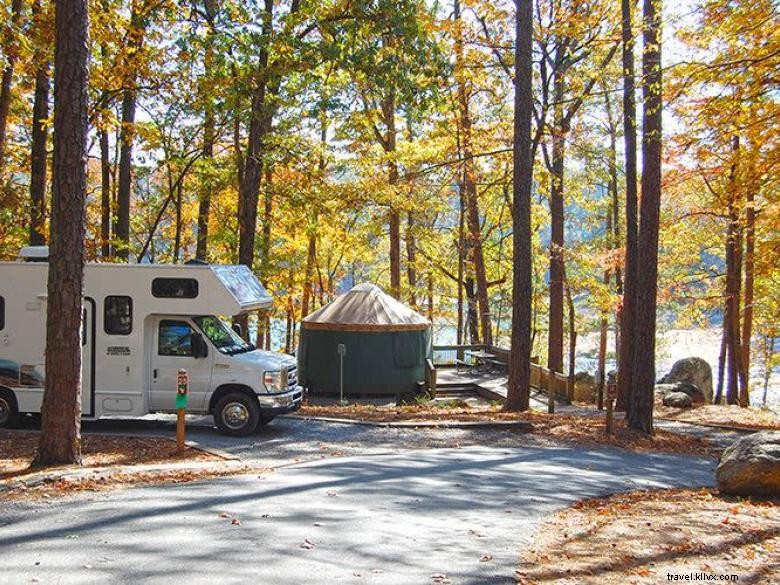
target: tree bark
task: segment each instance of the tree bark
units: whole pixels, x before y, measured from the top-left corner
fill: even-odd
[[[108,258],[112,256],[111,233],[112,214],[111,169],[111,165],[109,155],[109,138],[107,130],[103,128],[98,129],[99,136],[99,140],[101,160],[101,254],[103,258]]]
[[[565,135],[563,123],[564,78],[560,63],[554,79],[554,118],[552,144],[552,165],[550,197],[551,232],[550,253],[549,314],[548,353],[548,369],[558,372],[563,372],[563,315],[565,262],[564,257],[565,238],[564,231],[564,202],[563,198]],[[562,58],[555,59],[560,62]]]
[[[57,0],[55,7],[56,44],[55,48],[53,189],[50,250],[48,276],[46,362],[47,378],[42,407],[41,435],[33,466],[81,463],[80,437],[82,352],[81,346],[85,221],[86,172],[88,123],[88,61],[89,57],[88,4],[87,0]]]
[[[183,228],[182,221],[183,186],[183,180],[179,180],[176,186],[175,213],[175,232],[173,256],[173,264],[177,264],[179,262]]]
[[[414,232],[415,228],[414,215],[410,210],[407,215],[406,241],[407,263],[407,277],[410,289],[410,304],[416,311],[417,307],[417,297],[416,293],[417,281],[416,258],[416,241]]]
[[[633,342],[634,328],[634,308],[636,304],[636,290],[638,254],[638,239],[637,150],[634,58],[634,41],[632,27],[632,0],[621,0],[622,24],[623,98],[623,118],[626,186],[625,203],[626,230],[625,243],[624,280],[622,305],[619,311],[619,337],[617,395],[615,408],[619,411],[626,411],[630,408],[632,391],[634,386],[633,377],[634,346]]]
[[[512,327],[507,398],[505,409],[510,411],[525,410],[529,409],[530,385],[532,274],[531,243],[531,199],[533,179],[533,163],[531,139],[531,125],[533,114],[532,59],[533,25],[531,0],[515,0],[516,9],[515,26],[516,31],[515,54],[514,132],[513,147],[513,264]]]
[[[633,333],[634,337],[633,388],[628,416],[629,426],[648,434],[653,434],[653,410],[655,375],[655,355],[659,220],[662,179],[661,167],[662,155],[662,82],[660,32],[662,4],[660,0],[644,0],[643,53],[643,115],[641,199],[638,250],[639,264],[637,268],[635,290],[637,297],[634,312]]]
[[[116,257],[127,261],[129,257],[130,211],[132,180],[132,155],[134,136],[134,129],[136,105],[136,90],[125,89],[122,104],[122,128],[120,134],[121,145],[120,149],[119,172],[117,198],[117,221],[115,233],[116,247]]]
[[[740,207],[737,175],[740,146],[738,137],[734,136],[732,140],[732,162],[728,190],[728,222],[726,240],[726,292],[724,317],[726,321],[727,371],[726,376],[726,402],[731,405],[740,403],[740,391],[741,361],[742,353],[740,345],[740,331],[741,246]]]
[[[128,39],[128,47],[129,51],[128,64],[129,74],[123,82],[122,117],[122,124],[120,134],[120,148],[119,171],[117,199],[117,220],[115,234],[116,256],[125,261],[129,261],[130,237],[130,214],[132,183],[132,168],[133,146],[135,135],[135,122],[137,99],[135,57],[143,45],[145,33],[146,21],[142,12],[142,8],[137,2],[133,2]]]
[[[723,398],[725,371],[726,356],[728,347],[728,334],[727,330],[728,326],[728,322],[724,315],[722,329],[721,344],[718,361],[718,374],[716,390],[713,402],[715,404],[722,404]]]
[[[239,262],[254,271],[254,254],[260,184],[264,170],[263,156],[265,148],[265,140],[272,127],[273,113],[267,102],[269,75],[268,67],[269,63],[268,43],[262,42],[259,49],[256,78],[251,110],[251,117],[247,147],[243,165],[243,179],[240,186],[238,211],[239,237]],[[264,0],[265,9],[262,16],[262,36],[267,41],[272,33],[274,0]],[[248,316],[245,314],[234,318],[242,327],[245,338],[248,339]]]
[[[34,0],[32,7],[32,13],[35,30],[36,47],[35,56],[36,66],[31,139],[30,200],[31,204],[30,213],[30,226],[29,241],[30,245],[44,245],[46,241],[45,236],[46,204],[47,146],[48,133],[47,126],[49,111],[49,60],[45,50],[45,35],[41,33],[44,26],[40,0]]]
[[[458,257],[457,288],[458,286],[457,303],[457,333],[456,337],[458,346],[465,341],[464,297],[465,250],[465,220],[464,216],[465,200],[463,181],[461,180],[458,185],[459,201],[458,216],[459,216],[458,239],[457,245]]]
[[[459,133],[463,164],[463,184],[465,195],[467,225],[468,229],[466,236],[467,240],[468,260],[472,266],[476,282],[480,329],[479,334],[483,343],[492,346],[492,328],[485,263],[484,258],[478,194],[477,190],[473,156],[472,121],[470,113],[470,89],[464,63],[463,44],[461,28],[460,2],[455,0],[453,4],[456,27],[454,49],[455,49],[457,92],[459,119]]]
[[[3,48],[6,58],[6,66],[3,71],[0,83],[0,181],[4,177],[5,165],[5,156],[7,137],[7,123],[10,106],[14,72],[18,56],[18,49],[16,37],[19,32],[18,29],[21,23],[22,0],[12,0],[11,7],[11,18],[3,42]]]
[[[207,90],[201,90],[202,97],[205,101],[204,110],[204,121],[202,155],[205,168],[205,176],[202,182],[199,202],[196,250],[196,258],[203,261],[207,259],[209,224],[211,197],[211,170],[210,165],[213,159],[213,151],[215,139],[215,119],[212,101]],[[214,54],[213,44],[214,28],[214,21],[217,11],[217,5],[216,0],[204,0],[204,7],[208,30],[205,43],[204,68],[204,76],[207,80],[212,73]]]
[[[390,157],[387,163],[388,183],[393,190],[397,187],[399,180],[399,173],[395,155],[397,140],[397,133],[395,121],[395,111],[396,105],[394,89],[390,88],[381,103],[382,116],[386,131],[383,142],[384,151]],[[400,236],[400,214],[394,201],[390,206],[388,215],[389,231],[390,286],[392,295],[397,299],[401,299],[401,259]]]
[[[755,266],[755,204],[753,191],[749,187],[746,197],[745,226],[744,281],[743,294],[743,307],[741,345],[742,352],[741,359],[743,382],[740,392],[739,402],[741,406],[745,407],[749,406],[749,388],[751,353],[751,347],[753,324],[753,309]]]

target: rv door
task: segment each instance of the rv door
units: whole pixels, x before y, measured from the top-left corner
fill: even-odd
[[[154,411],[174,411],[177,388],[177,377],[179,369],[184,369],[188,373],[189,385],[189,393],[188,408],[196,412],[204,412],[206,407],[206,398],[210,390],[213,353],[204,341],[199,341],[197,337],[202,334],[186,319],[179,317],[154,319],[153,323],[154,331],[154,345],[152,349],[150,407]],[[198,345],[206,345],[206,357],[198,356]]]

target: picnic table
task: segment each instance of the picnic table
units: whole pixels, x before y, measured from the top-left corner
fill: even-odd
[[[474,359],[474,369],[480,372],[488,372],[494,368],[496,360],[496,355],[484,350],[468,350],[464,353]]]

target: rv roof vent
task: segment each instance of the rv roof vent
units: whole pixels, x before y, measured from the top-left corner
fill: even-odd
[[[193,266],[191,265],[200,266],[209,266],[208,262],[198,259],[189,259],[183,264]]]
[[[49,250],[48,246],[28,246],[22,248],[19,253],[19,258],[24,261],[31,262],[44,262],[48,261],[49,254]]]

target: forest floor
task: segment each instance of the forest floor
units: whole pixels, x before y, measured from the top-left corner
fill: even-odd
[[[477,408],[432,406],[426,405],[390,406],[379,406],[368,404],[351,404],[346,406],[332,405],[304,405],[299,412],[299,416],[375,422],[520,422],[530,424],[528,432],[536,436],[584,446],[601,445],[619,447],[639,452],[663,452],[696,455],[716,455],[716,450],[707,439],[657,428],[655,435],[650,437],[629,428],[622,421],[616,420],[614,434],[606,434],[604,420],[600,417],[563,414],[550,415],[536,412],[511,413],[502,411],[496,406]]]
[[[780,430],[780,416],[773,411],[752,406],[747,408],[743,408],[735,405],[705,405],[685,409],[668,407],[655,404],[654,415],[659,418],[691,423],[751,429],[772,430]]]
[[[12,431],[0,430],[0,489],[5,499],[34,499],[49,498],[81,491],[99,491],[132,485],[151,483],[178,483],[235,473],[235,469],[224,468],[225,458],[188,445],[182,454],[178,452],[175,442],[167,438],[111,435],[83,435],[82,440],[82,465],[48,467],[42,470],[30,467],[37,448],[40,433],[33,431]]]
[[[525,552],[517,576],[520,584],[543,583],[548,584],[591,583],[595,584],[654,583],[686,579],[686,575],[703,574],[715,577],[708,580],[737,580],[741,583],[780,583],[780,501],[759,501],[723,496],[710,489],[673,489],[669,490],[640,491],[581,501],[547,518],[537,531],[534,542]]]

